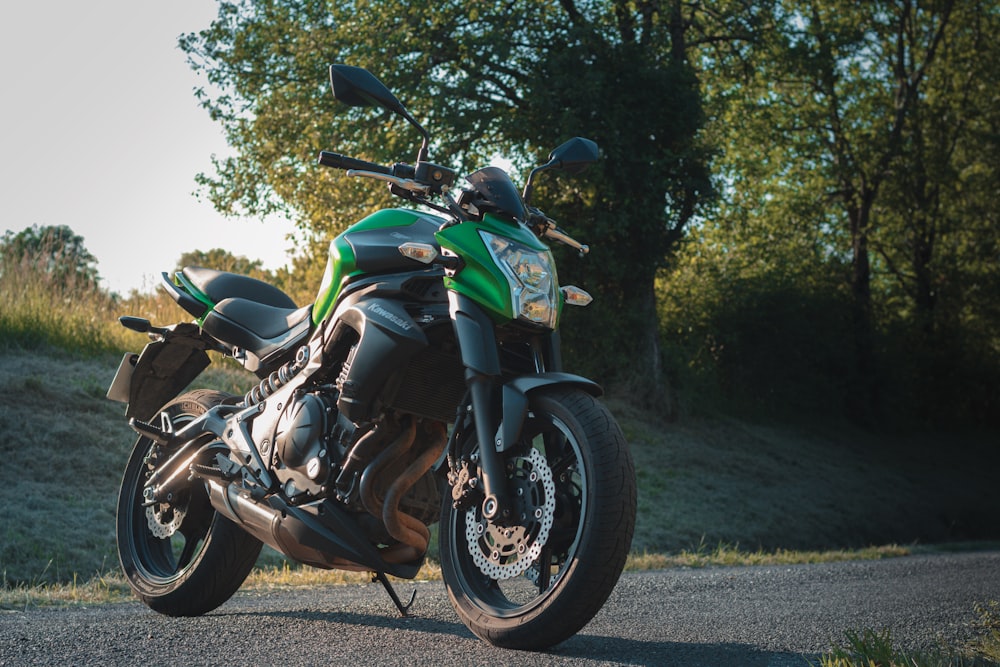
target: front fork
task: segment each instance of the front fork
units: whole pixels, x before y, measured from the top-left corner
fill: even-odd
[[[527,393],[540,386],[569,383],[586,385],[589,391],[601,392],[598,386],[588,380],[558,372],[561,363],[557,336],[553,333],[534,348],[534,374],[519,377],[508,383],[503,382],[494,323],[472,299],[455,292],[449,292],[450,310],[461,352],[479,452],[483,498],[482,513],[487,520],[505,523],[511,519],[513,507],[508,491],[506,466],[503,454],[518,440],[528,406]]]

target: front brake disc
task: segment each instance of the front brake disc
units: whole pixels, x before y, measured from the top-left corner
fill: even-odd
[[[509,489],[514,493],[515,517],[512,525],[500,525],[482,518],[480,505],[466,511],[466,540],[469,552],[478,568],[491,579],[498,581],[513,578],[525,572],[539,556],[552,528],[556,504],[555,489],[552,472],[546,460],[537,449],[532,448],[528,456],[515,459],[514,471],[508,478]]]

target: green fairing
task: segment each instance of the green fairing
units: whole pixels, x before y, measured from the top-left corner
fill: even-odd
[[[419,218],[428,218],[428,214],[408,209],[386,209],[375,212],[353,225],[333,239],[330,245],[328,261],[323,280],[313,308],[313,323],[319,324],[333,313],[336,302],[343,288],[352,278],[364,273],[357,268],[355,253],[345,237],[350,233],[376,229],[407,226]]]
[[[491,257],[482,238],[478,232],[482,230],[511,239],[532,249],[543,251],[549,249],[527,227],[487,213],[481,222],[470,221],[449,227],[436,233],[436,237],[441,247],[452,251],[464,260],[464,267],[453,277],[445,278],[445,286],[449,289],[469,297],[484,307],[497,324],[509,323],[516,318],[512,303],[510,289],[507,278]]]
[[[341,290],[344,280],[344,276],[349,274],[355,266],[355,259],[353,251],[341,234],[331,242],[328,257],[328,262],[317,298],[313,308],[312,315],[314,324],[319,324],[332,312],[333,306]]]
[[[469,297],[483,306],[497,324],[506,324],[515,319],[509,284],[505,275],[491,257],[479,232],[483,230],[512,239],[532,249],[543,251],[548,249],[527,227],[487,213],[482,221],[468,221],[442,229],[434,234],[440,246],[453,252],[464,260],[464,266],[455,276],[445,278],[444,283],[447,288]],[[318,324],[331,316],[344,286],[354,278],[365,273],[358,268],[354,251],[346,238],[348,234],[368,230],[408,226],[419,218],[427,218],[429,214],[409,209],[387,209],[373,213],[335,237],[331,243],[328,262],[323,281],[313,308],[313,322]]]

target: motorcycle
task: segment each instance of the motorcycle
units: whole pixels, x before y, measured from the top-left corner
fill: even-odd
[[[536,176],[547,169],[576,174],[599,157],[596,144],[580,137],[564,143],[530,174],[521,193],[502,169],[492,166],[477,170],[458,188],[456,171],[428,161],[429,134],[384,84],[363,68],[333,64],[329,72],[335,98],[350,106],[380,106],[414,125],[423,139],[414,164],[381,165],[323,150],[320,164],[387,183],[392,193],[423,208],[380,209],[332,239],[324,278],[314,303],[301,308],[278,288],[249,277],[193,266],[163,277],[163,288],[195,321],[157,327],[145,319],[123,315],[121,324],[149,337],[141,354],[125,354],[107,396],[125,403],[130,426],[139,435],[124,471],[117,508],[116,533],[121,566],[133,591],[151,609],[172,616],[202,615],[222,604],[243,584],[265,543],[295,561],[319,568],[370,571],[405,617],[414,599],[403,604],[386,575],[412,580],[427,557],[433,523],[438,523],[440,571],[453,608],[473,633],[496,646],[538,650],[557,644],[579,631],[605,603],[623,570],[633,534],[636,506],[635,470],[626,441],[592,381],[563,371],[557,330],[563,306],[589,304],[591,297],[577,286],[559,286],[548,240],[589,252],[529,202]],[[255,376],[253,388],[242,397],[207,389],[184,390],[210,363],[209,351],[234,359]]]

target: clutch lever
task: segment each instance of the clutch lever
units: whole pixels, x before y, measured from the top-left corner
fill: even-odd
[[[412,179],[407,179],[387,174],[370,171],[350,169],[345,174],[350,177],[364,177],[384,181],[396,186],[404,190],[425,196],[429,194],[430,190],[430,186],[422,184]]]

